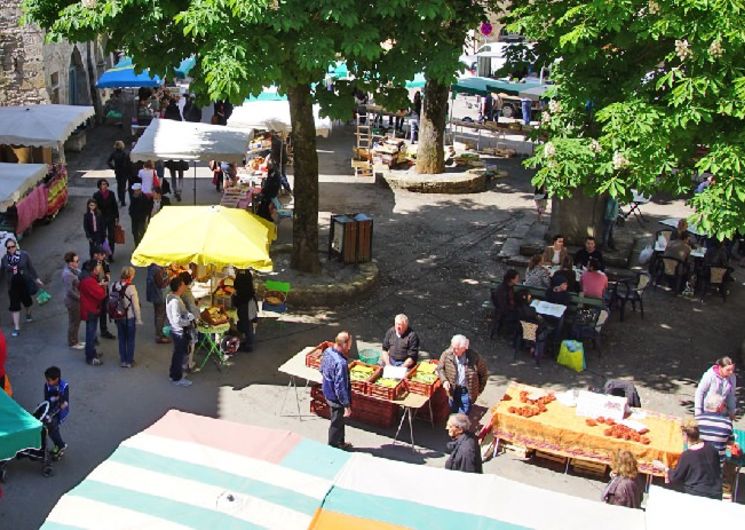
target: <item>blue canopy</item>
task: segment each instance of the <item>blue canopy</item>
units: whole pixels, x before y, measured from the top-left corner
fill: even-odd
[[[246,102],[261,101],[287,101],[287,96],[279,93],[276,86],[272,86],[268,87],[264,87],[263,91],[257,96],[251,95],[245,99]]]
[[[106,71],[100,76],[96,85],[97,88],[122,88],[157,87],[163,84],[157,75],[152,77],[147,69],[137,75],[130,57],[122,57],[114,67]]]
[[[181,61],[180,66],[175,69],[175,76],[179,78],[183,78],[187,77],[191,69],[195,66],[196,60],[193,55]]]
[[[408,89],[423,88],[427,82],[423,73],[417,73],[413,80],[407,81],[405,87]]]

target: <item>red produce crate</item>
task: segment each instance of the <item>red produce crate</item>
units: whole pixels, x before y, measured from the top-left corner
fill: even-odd
[[[431,359],[419,363],[407,374],[406,379],[409,391],[412,393],[427,396],[431,396],[441,385],[439,379],[431,384],[426,384],[414,381],[411,380],[416,373],[420,365],[424,363],[438,365],[438,360]]]
[[[359,365],[369,366],[375,368],[375,370],[370,378],[366,381],[351,381],[351,387],[353,391],[363,395],[370,395],[369,383],[377,378],[382,371],[382,367],[363,363],[361,361],[355,360],[350,363],[349,366],[350,371],[354,366]]]
[[[317,346],[310,352],[306,355],[305,362],[306,366],[317,369],[320,369],[320,366],[324,350],[333,345],[333,342],[328,341],[324,341]]]
[[[326,419],[330,418],[330,408],[324,400],[323,402],[313,399],[310,403],[310,412]]]
[[[442,386],[438,386],[437,388],[430,397],[430,403],[427,405],[421,408],[417,414],[417,418],[434,423],[444,423],[450,415],[450,408],[447,394]],[[430,405],[432,413],[430,416]]]
[[[374,382],[382,377],[382,371],[368,384],[369,395],[377,397],[386,400],[393,400],[404,396],[407,392],[407,388],[405,379],[401,380],[395,387],[390,388],[377,385]]]

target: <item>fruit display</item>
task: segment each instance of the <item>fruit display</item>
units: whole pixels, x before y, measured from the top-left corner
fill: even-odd
[[[628,426],[616,423],[612,418],[599,417],[595,419],[587,418],[585,421],[587,425],[591,427],[598,426],[606,426],[603,432],[604,436],[627,441],[631,441],[648,445],[651,443],[650,438],[643,435],[649,432],[649,429],[643,428],[637,431]]]
[[[439,388],[439,378],[436,372],[438,362],[430,360],[425,360],[416,365],[408,374],[406,380],[408,389],[411,393],[427,396],[431,396],[436,389]]]
[[[434,383],[438,378],[436,374],[432,373],[423,373],[418,370],[411,379],[411,381],[425,384],[429,385]]]
[[[381,386],[387,388],[393,388],[397,386],[400,382],[400,380],[391,378],[384,378],[380,378],[374,382],[374,385]]]
[[[351,381],[355,381],[366,382],[371,378],[375,371],[375,367],[362,364],[355,364],[350,370],[350,377]]]
[[[219,307],[210,307],[200,312],[200,319],[210,325],[219,325],[227,323],[229,319],[228,315]]]
[[[529,392],[525,391],[521,391],[519,395],[519,401],[525,405],[520,407],[512,406],[507,409],[509,413],[518,415],[527,418],[537,416],[547,411],[547,405],[556,399],[553,394],[547,394],[532,400],[529,396]],[[503,400],[508,401],[504,397]]]
[[[228,298],[235,294],[235,290],[233,280],[234,279],[229,277],[223,279],[220,283],[215,291],[215,296]]]

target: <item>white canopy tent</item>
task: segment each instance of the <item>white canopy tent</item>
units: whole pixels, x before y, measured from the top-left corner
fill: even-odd
[[[252,129],[261,129],[275,131],[285,134],[291,133],[292,128],[291,123],[289,101],[264,101],[258,100],[256,101],[247,101],[235,108],[228,121],[228,126],[232,127]],[[328,137],[332,128],[332,121],[328,118],[323,118],[319,116],[320,109],[319,105],[313,105],[313,111],[317,136]]]
[[[137,142],[130,154],[132,161],[183,160],[195,162],[200,161],[216,160],[240,163],[244,158],[254,130],[239,129],[217,125],[162,119],[153,119]],[[196,164],[194,164],[194,204],[196,204]]]
[[[11,206],[22,198],[28,190],[32,188],[46,176],[48,169],[47,164],[29,164],[7,163],[0,163],[0,212],[4,212]]]
[[[36,147],[50,147],[59,148],[64,141],[71,135],[73,131],[87,119],[95,114],[93,106],[85,106],[50,104],[0,107],[0,144]]]

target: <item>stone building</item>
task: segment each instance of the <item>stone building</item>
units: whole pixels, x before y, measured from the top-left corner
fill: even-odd
[[[44,32],[36,26],[20,26],[20,20],[22,15],[21,0],[3,0],[0,4],[0,106],[40,103],[52,103],[90,105],[100,109],[100,95],[94,87],[97,78],[111,65],[112,56],[104,52],[103,41],[72,43],[65,41],[54,43],[44,43]]]

